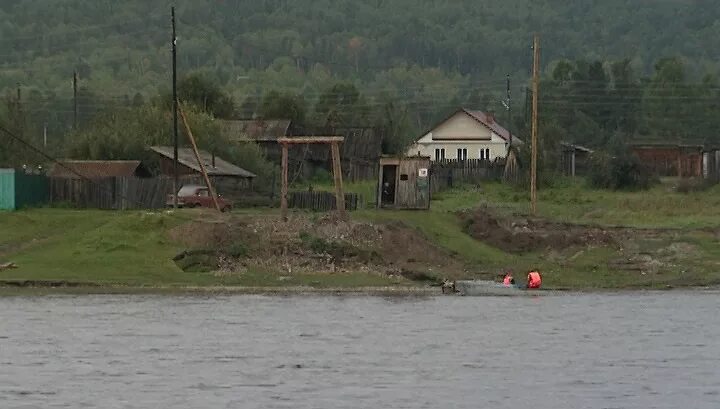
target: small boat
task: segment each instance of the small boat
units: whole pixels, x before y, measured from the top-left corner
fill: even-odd
[[[542,294],[542,291],[532,290],[529,291],[525,288],[521,288],[517,286],[507,286],[501,283],[483,280],[459,280],[454,282],[454,287],[455,293],[464,296],[518,296],[537,295]]]

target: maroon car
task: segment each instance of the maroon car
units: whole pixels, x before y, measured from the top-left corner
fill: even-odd
[[[207,186],[197,185],[184,185],[178,193],[178,207],[183,207],[190,208],[201,207],[214,208],[213,199]],[[232,204],[220,195],[218,195],[217,199],[221,210],[224,212],[228,211],[232,209]],[[174,203],[174,195],[170,194],[166,203],[167,207],[173,207]]]

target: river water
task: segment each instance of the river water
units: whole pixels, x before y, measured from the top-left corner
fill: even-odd
[[[532,408],[536,409],[579,408],[720,408],[720,327],[718,293],[673,292],[602,295],[574,295],[528,298],[484,298],[285,297],[65,296],[32,298],[0,297],[0,408]]]

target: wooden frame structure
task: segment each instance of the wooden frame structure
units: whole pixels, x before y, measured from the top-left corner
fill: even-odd
[[[331,150],[333,178],[335,187],[336,205],[337,210],[341,215],[345,215],[345,205],[343,187],[342,171],[339,144],[344,142],[344,137],[333,136],[319,137],[306,137],[279,138],[278,142],[281,146],[282,164],[281,213],[283,220],[287,220],[288,206],[288,149],[289,145],[298,144],[329,144]]]

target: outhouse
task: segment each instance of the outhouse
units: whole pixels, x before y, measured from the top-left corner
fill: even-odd
[[[381,157],[379,164],[377,198],[376,202],[378,208],[402,209],[416,209],[425,210],[430,208],[430,156],[414,156],[412,157]]]

